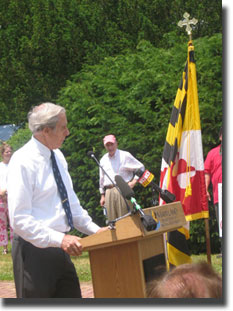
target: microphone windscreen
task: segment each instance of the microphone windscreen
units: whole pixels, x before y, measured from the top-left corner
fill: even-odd
[[[141,217],[141,222],[142,220],[143,225],[147,231],[152,231],[156,229],[157,227],[157,223],[153,218],[152,216],[148,215],[143,215],[145,216]]]
[[[167,190],[161,190],[160,195],[161,198],[167,203],[171,203],[175,201],[176,200],[176,196],[172,193]]]
[[[116,175],[115,177],[115,181],[121,192],[124,198],[125,198],[129,200],[134,196],[134,192],[124,180],[120,175]]]
[[[90,156],[94,155],[94,152],[92,151],[88,151],[87,154],[87,156],[92,157]]]
[[[139,178],[143,175],[144,171],[144,169],[138,169],[135,171],[135,175],[139,177]]]

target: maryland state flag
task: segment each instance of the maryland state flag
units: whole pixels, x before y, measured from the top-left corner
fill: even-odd
[[[191,40],[188,44],[188,58],[176,96],[167,133],[163,154],[161,169],[160,186],[162,189],[166,189],[175,194],[176,200],[181,202],[187,222],[188,221],[209,217],[208,205],[206,193],[204,171],[204,166],[201,131],[198,98],[196,75],[196,68],[194,58],[194,47]],[[169,263],[175,266],[192,261],[191,259],[186,239],[190,238],[188,228],[184,228],[171,232],[167,234],[167,250]],[[166,203],[161,200],[160,204]]]

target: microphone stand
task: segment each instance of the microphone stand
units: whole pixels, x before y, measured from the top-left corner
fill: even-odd
[[[159,202],[158,201],[156,198],[156,190],[153,186],[152,189],[152,198],[151,203],[152,201],[152,206],[157,206]]]
[[[131,211],[126,214],[115,219],[111,221],[109,221],[109,229],[114,230],[116,229],[115,224],[116,222],[122,219],[128,217],[126,216],[130,216],[134,214],[135,212],[136,211]]]
[[[129,212],[128,213],[113,220],[109,222],[109,229],[111,230],[115,230],[116,228],[115,226],[116,222],[128,216],[135,215],[133,214],[139,213],[143,225],[147,231],[151,231],[156,229],[157,225],[157,223],[150,215],[146,215],[142,210],[141,208],[139,209],[136,208],[135,204],[137,205],[136,201],[134,198],[135,203],[133,205],[133,211]],[[152,219],[152,223],[151,221]]]
[[[116,188],[124,200],[126,204],[128,212],[130,213],[130,208],[125,198],[122,194],[121,191],[117,185],[111,178],[100,164],[100,163],[95,156],[94,153],[89,151],[87,154],[89,156],[94,159],[97,164],[102,170],[104,173],[108,178],[114,186],[115,188],[116,186]]]

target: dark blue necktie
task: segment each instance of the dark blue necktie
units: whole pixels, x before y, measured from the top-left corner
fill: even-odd
[[[51,150],[51,154],[52,166],[54,175],[57,185],[58,189],[61,199],[63,207],[65,211],[66,215],[68,219],[68,223],[73,231],[74,228],[72,216],[72,215],[68,198],[67,191],[64,184],[59,170],[57,164],[53,150]]]

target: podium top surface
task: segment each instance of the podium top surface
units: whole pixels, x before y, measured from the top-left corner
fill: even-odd
[[[103,232],[94,234],[84,238],[80,241],[83,246],[83,251],[105,247],[106,247],[123,243],[127,243],[130,241],[139,240],[145,238],[151,237],[162,234],[169,231],[175,230],[181,227],[186,224],[186,220],[184,214],[181,203],[179,202],[172,203],[154,207],[151,207],[143,210],[145,214],[150,215],[156,220],[158,224],[156,229],[152,231],[147,231],[143,226],[139,214],[128,216],[116,222],[115,229],[108,230]]]

